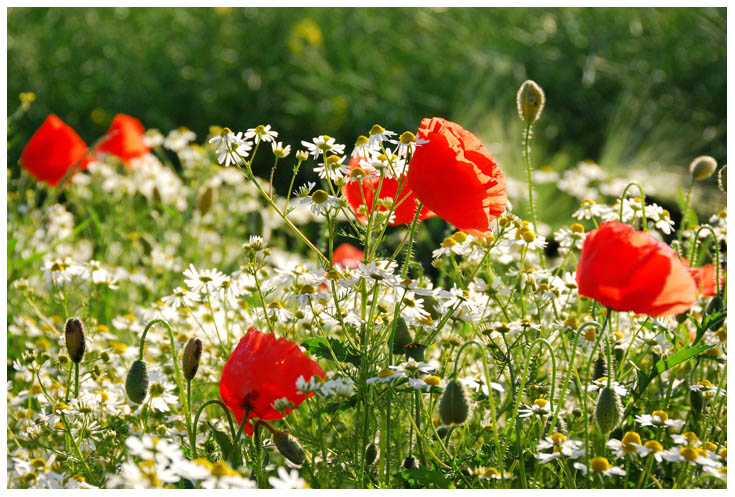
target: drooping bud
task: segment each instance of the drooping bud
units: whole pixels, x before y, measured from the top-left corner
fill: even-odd
[[[604,377],[607,377],[608,372],[607,370],[607,366],[605,358],[601,355],[599,355],[597,360],[595,361],[593,379],[597,380]]]
[[[149,380],[147,368],[147,364],[142,360],[136,360],[131,366],[126,379],[126,392],[131,400],[136,403],[142,403],[147,394],[149,384]]]
[[[65,325],[65,337],[66,347],[70,357],[73,362],[77,363],[81,362],[86,350],[84,325],[80,319],[73,317],[68,319]]]
[[[305,452],[296,438],[284,431],[276,431],[273,436],[274,442],[279,452],[291,462],[297,465],[303,464],[305,460]]]
[[[377,449],[376,444],[372,443],[367,446],[365,453],[365,462],[367,466],[372,465],[377,459]]]
[[[704,398],[701,390],[696,390],[690,389],[689,396],[690,404],[694,413],[698,416],[702,414],[704,403]]]
[[[395,326],[393,337],[393,354],[400,354],[404,353],[404,347],[413,341],[404,318],[398,316]]]
[[[440,418],[443,424],[447,425],[464,423],[469,417],[470,408],[468,398],[465,390],[462,384],[454,378],[447,384],[440,400],[439,409]]]
[[[539,119],[545,104],[545,95],[542,89],[538,84],[531,80],[526,80],[521,86],[517,95],[517,106],[519,117],[528,124],[532,124]]]
[[[704,155],[692,160],[689,167],[689,171],[695,180],[701,181],[710,177],[715,171],[717,167],[717,162],[713,157]]]
[[[202,351],[202,341],[197,338],[190,338],[185,347],[182,359],[184,377],[188,380],[192,380],[198,370],[200,360]]]
[[[623,411],[622,405],[619,397],[613,388],[604,387],[600,392],[597,403],[595,413],[595,420],[602,433],[608,433],[617,427],[621,419]]]

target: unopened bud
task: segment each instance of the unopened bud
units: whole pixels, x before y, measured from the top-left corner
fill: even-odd
[[[142,360],[136,360],[132,365],[128,373],[126,380],[126,392],[131,400],[136,403],[142,403],[147,394],[149,383],[147,364]]]
[[[77,318],[69,318],[66,323],[65,328],[65,335],[66,347],[70,357],[73,362],[78,363],[82,361],[86,348],[84,326],[81,320]]]
[[[699,390],[689,390],[689,396],[690,404],[694,413],[698,416],[702,414],[704,403],[704,398],[702,392]]]
[[[413,341],[404,318],[398,317],[395,325],[395,329],[393,339],[393,354],[399,354],[404,353],[404,347]]]
[[[307,151],[301,150],[300,150],[295,153],[295,155],[296,159],[300,161],[304,161],[308,159],[309,156]]]
[[[276,431],[273,437],[274,443],[281,454],[291,462],[297,465],[301,465],[305,460],[305,453],[303,449],[296,438],[284,431]]]
[[[368,445],[365,451],[365,464],[368,466],[372,465],[377,459],[377,449],[376,444],[372,443]]]
[[[420,362],[424,360],[425,356],[425,352],[426,346],[419,343],[412,342],[404,345],[404,352],[407,358],[413,358],[415,361]]]
[[[597,380],[603,377],[607,377],[607,367],[605,359],[601,354],[596,361],[595,360],[593,379]]]
[[[622,405],[619,397],[614,389],[605,387],[600,392],[597,403],[595,413],[595,419],[601,432],[608,433],[617,427],[621,419],[623,411]]]
[[[187,343],[185,347],[182,359],[184,377],[188,380],[192,380],[196,374],[198,369],[202,351],[202,341],[197,338],[191,338]]]
[[[704,155],[697,157],[690,162],[689,171],[695,180],[700,181],[709,178],[715,171],[717,167],[717,162],[713,157]]]
[[[206,215],[214,204],[214,197],[215,191],[212,185],[208,186],[196,200],[196,207],[200,214],[202,216]]]
[[[545,94],[538,84],[531,80],[526,80],[521,86],[517,95],[517,105],[519,116],[525,123],[532,124],[539,119],[545,104]]]
[[[448,383],[440,400],[439,409],[440,418],[443,424],[447,425],[464,423],[468,418],[470,410],[469,403],[466,392],[462,384],[455,379]]]

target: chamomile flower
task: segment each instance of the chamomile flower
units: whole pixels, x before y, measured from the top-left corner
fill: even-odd
[[[685,446],[683,447],[673,447],[670,449],[662,452],[662,458],[669,462],[685,462],[693,466],[699,465],[717,468],[723,466],[720,462],[715,460],[705,449],[689,446]]]
[[[366,384],[379,383],[383,383],[393,381],[399,379],[405,375],[405,371],[401,370],[397,370],[386,368],[378,372],[377,376],[370,378],[366,380]]]
[[[535,400],[533,404],[518,410],[518,417],[523,418],[533,416],[545,417],[550,415],[553,409],[551,404],[545,399],[540,398]]]
[[[296,383],[296,387],[301,394],[307,395],[310,393],[319,393],[323,385],[322,378],[316,375],[312,376],[307,382],[303,375],[297,379]]]
[[[240,165],[244,163],[244,159],[249,155],[249,152],[252,148],[252,144],[243,138],[242,132],[234,133],[228,128],[224,128],[220,134],[210,139],[209,143],[213,144],[216,148],[217,160],[219,164],[229,167],[231,164]]]
[[[607,377],[602,377],[595,380],[591,381],[591,383],[587,388],[587,392],[593,392],[607,387]],[[618,395],[623,396],[627,394],[627,389],[617,382],[613,381],[610,384],[610,388],[612,388]]]
[[[345,156],[332,155],[328,155],[325,161],[318,163],[318,166],[313,169],[322,179],[328,179],[333,182],[346,177],[349,173],[349,166],[345,162]]]
[[[72,280],[73,277],[80,273],[78,266],[74,263],[70,257],[65,257],[58,259],[49,259],[44,262],[44,272],[43,276],[44,280],[51,282],[55,287],[62,287]]]
[[[536,447],[537,452],[536,457],[541,465],[550,462],[563,456],[572,459],[577,459],[585,454],[582,441],[567,439],[566,435],[558,432],[546,437],[539,442]],[[544,453],[540,451],[552,448],[552,453]]]
[[[343,155],[345,146],[340,144],[335,144],[335,139],[326,135],[322,135],[312,139],[312,143],[305,141],[301,142],[304,147],[306,147],[310,155],[315,159],[319,158],[321,154],[331,153],[338,155]]]
[[[304,479],[300,477],[297,470],[293,469],[289,471],[282,467],[279,467],[277,471],[278,473],[278,477],[271,476],[268,479],[269,484],[275,489],[295,489],[308,488],[308,485]]]
[[[407,158],[408,155],[414,153],[416,148],[429,142],[430,141],[423,138],[417,137],[410,131],[405,131],[400,135],[398,140],[387,140],[391,143],[397,145],[395,152],[399,158]]]
[[[599,204],[590,199],[586,199],[581,204],[579,209],[572,214],[572,217],[579,220],[587,220],[595,218],[604,218],[612,212],[612,209],[608,206],[604,204]]]
[[[192,292],[205,293],[218,287],[224,278],[224,275],[216,269],[209,269],[201,271],[198,271],[193,264],[190,264],[189,268],[183,273],[186,278],[185,283],[191,290]]]
[[[271,130],[271,125],[258,125],[257,127],[248,129],[244,135],[244,139],[248,140],[252,139],[256,144],[260,143],[261,141],[265,142],[269,142],[273,143],[275,138],[278,136],[278,132]]]
[[[182,287],[177,287],[172,294],[161,299],[165,304],[175,309],[182,307],[190,307],[199,300],[199,294],[190,291]]]
[[[618,457],[632,456],[637,454],[643,457],[647,456],[650,450],[642,444],[640,436],[637,432],[626,432],[621,440],[614,439],[610,439],[606,442],[606,446],[612,450],[614,454]]]
[[[611,476],[625,476],[626,472],[620,467],[611,465],[607,459],[603,457],[596,457],[589,460],[590,469],[593,473],[610,477]],[[574,468],[580,470],[583,474],[587,475],[587,466],[582,463],[574,463]]]
[[[685,424],[685,420],[670,419],[665,411],[659,410],[655,410],[650,414],[636,415],[634,420],[642,426],[669,427],[677,430],[683,427]]]
[[[277,142],[273,141],[271,144],[273,153],[276,158],[281,159],[287,157],[290,153],[291,149],[290,145],[283,146],[282,142]]]
[[[397,133],[387,130],[380,125],[376,124],[371,127],[369,134],[368,147],[374,147],[378,146],[381,142],[389,139],[389,137],[393,136]]]
[[[175,385],[169,382],[166,376],[160,370],[155,369],[150,372],[149,378],[150,384],[149,390],[150,402],[152,408],[161,412],[170,412],[169,404],[174,405],[177,403],[178,399],[173,393]]]

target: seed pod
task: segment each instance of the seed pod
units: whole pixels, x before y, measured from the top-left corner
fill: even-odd
[[[274,442],[279,452],[291,462],[297,465],[303,464],[305,460],[305,452],[296,438],[284,431],[276,431],[273,437]]]
[[[455,379],[448,383],[440,400],[439,409],[440,418],[443,424],[447,425],[464,423],[468,418],[470,410],[469,403],[466,392],[462,384]]]
[[[401,316],[396,320],[393,336],[393,354],[400,354],[404,353],[404,347],[413,341],[405,321]]]
[[[196,338],[190,338],[185,347],[182,359],[184,377],[188,380],[192,380],[198,370],[200,360],[202,351],[202,343],[200,339]]]
[[[597,360],[595,361],[594,368],[593,379],[596,380],[603,377],[607,377],[608,372],[607,369],[607,365],[605,359],[602,355],[599,355]]]
[[[73,362],[78,363],[82,361],[86,348],[84,326],[80,319],[73,317],[68,319],[65,325],[65,335],[66,347],[70,357]]]
[[[412,358],[416,361],[420,362],[424,360],[426,346],[414,342],[404,345],[404,352],[407,358]]]
[[[614,389],[605,387],[600,392],[597,403],[595,413],[595,420],[602,433],[608,433],[617,427],[621,419],[623,411],[622,405],[619,397]]]
[[[689,167],[689,171],[695,180],[701,181],[710,177],[715,171],[717,167],[717,162],[713,157],[704,155],[705,156],[699,156],[692,160]]]
[[[517,108],[520,119],[528,124],[532,124],[539,119],[545,104],[545,95],[542,89],[538,84],[531,80],[526,80],[521,86],[517,95]]]
[[[367,446],[365,453],[365,462],[367,466],[369,466],[376,462],[377,458],[377,449],[376,444],[372,443]]]
[[[689,396],[690,404],[694,413],[698,416],[702,414],[704,403],[704,398],[702,392],[699,390],[689,390]]]
[[[149,383],[147,364],[142,360],[137,360],[132,364],[126,379],[126,392],[131,400],[136,403],[142,403],[147,394]]]

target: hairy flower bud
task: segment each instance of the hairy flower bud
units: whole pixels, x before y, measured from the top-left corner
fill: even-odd
[[[365,453],[365,462],[367,466],[372,465],[377,459],[377,453],[378,455],[376,444],[372,443],[367,446]]]
[[[453,379],[447,384],[440,400],[439,409],[440,418],[443,424],[447,425],[464,423],[469,417],[470,408],[468,398],[465,390],[462,384],[455,379]]]
[[[718,172],[718,186],[721,191],[725,193],[727,192],[727,165],[724,165]]]
[[[126,379],[126,392],[131,400],[136,403],[142,403],[147,394],[149,383],[147,364],[142,360],[136,360],[131,366]]]
[[[404,347],[413,341],[404,318],[398,316],[395,326],[393,337],[393,354],[400,354],[404,353]]]
[[[617,427],[621,419],[623,411],[622,405],[619,397],[614,389],[605,387],[600,392],[597,403],[595,413],[595,420],[602,433],[608,433]]]
[[[404,352],[407,358],[413,358],[415,361],[420,362],[424,360],[425,356],[425,352],[426,346],[419,343],[412,342],[404,345]]]
[[[198,370],[200,360],[202,351],[202,341],[197,338],[190,338],[185,347],[182,359],[184,377],[188,380],[192,380]]]
[[[521,86],[517,95],[517,105],[519,116],[525,123],[532,124],[539,119],[545,104],[545,95],[542,89],[538,84],[531,80],[526,80]]]
[[[596,380],[603,377],[607,377],[608,372],[607,369],[607,365],[605,359],[602,355],[599,355],[597,359],[594,364],[594,368],[593,379]]]
[[[296,438],[284,431],[276,431],[273,436],[274,443],[281,454],[291,462],[297,465],[301,465],[305,460],[305,452]]]
[[[82,361],[86,349],[84,325],[80,319],[73,317],[68,319],[65,325],[65,335],[66,347],[70,357],[73,362],[78,363]]]
[[[690,404],[695,415],[698,416],[702,414],[704,403],[704,398],[702,392],[699,390],[689,390],[689,396]]]
[[[697,157],[690,162],[689,171],[695,180],[701,181],[710,177],[715,171],[717,167],[717,162],[713,157],[704,155]]]

